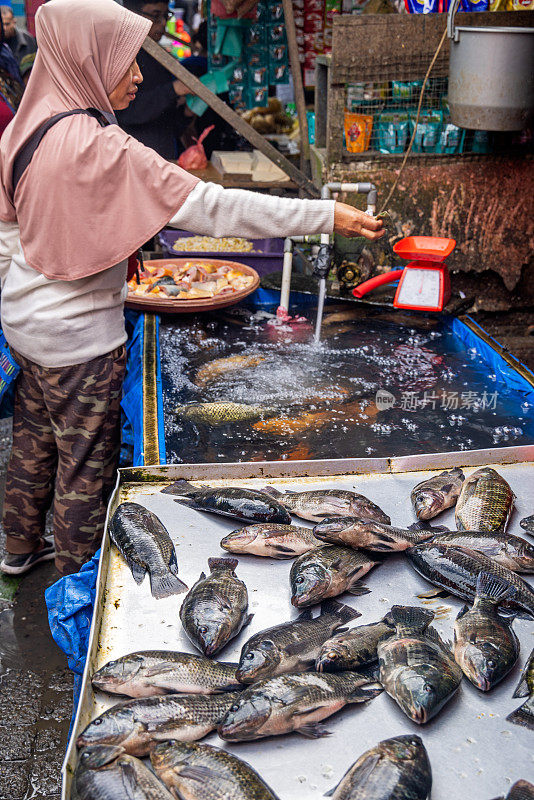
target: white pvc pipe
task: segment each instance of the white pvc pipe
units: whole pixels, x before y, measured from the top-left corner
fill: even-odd
[[[279,307],[277,313],[282,314],[287,314],[289,306],[290,290],[292,271],[293,245],[291,238],[285,238],[284,245],[283,268],[280,301]]]

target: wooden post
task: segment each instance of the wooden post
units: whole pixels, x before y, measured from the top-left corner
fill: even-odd
[[[311,197],[319,197],[320,193],[316,186],[296,167],[260,134],[223,101],[213,93],[195,76],[191,73],[162,47],[148,37],[143,44],[143,49],[159,62],[166,69],[183,83],[234,128],[240,134],[278,166],[303,190]]]
[[[296,105],[299,123],[301,143],[300,145],[301,151],[300,166],[303,171],[310,157],[309,144],[309,137],[304,90],[302,76],[293,10],[292,0],[283,0],[283,4],[289,56],[294,88]]]

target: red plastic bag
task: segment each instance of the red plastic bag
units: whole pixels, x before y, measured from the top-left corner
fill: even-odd
[[[197,139],[195,144],[186,149],[180,156],[178,160],[178,165],[184,169],[189,170],[191,169],[198,170],[206,168],[208,162],[202,142],[213,129],[216,126],[212,125],[205,129]]]

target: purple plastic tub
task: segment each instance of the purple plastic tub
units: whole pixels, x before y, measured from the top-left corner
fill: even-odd
[[[180,257],[226,259],[243,263],[255,269],[260,276],[282,269],[284,240],[282,238],[252,239],[254,249],[248,252],[235,252],[229,251],[205,252],[180,251],[173,248],[174,243],[181,238],[193,236],[191,232],[175,229],[164,229],[159,234],[159,239],[165,258],[176,258]]]

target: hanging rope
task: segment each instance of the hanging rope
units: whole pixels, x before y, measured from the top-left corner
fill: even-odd
[[[386,210],[393,195],[396,189],[405,166],[413,144],[417,130],[417,126],[419,121],[423,97],[427,82],[432,69],[438,57],[447,35],[447,28],[445,28],[442,37],[434,55],[424,78],[422,87],[420,93],[419,100],[414,128],[408,147],[406,151],[396,179],[379,213],[382,214]]]

